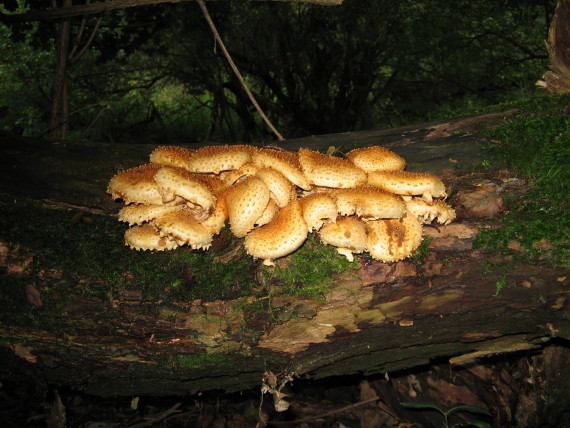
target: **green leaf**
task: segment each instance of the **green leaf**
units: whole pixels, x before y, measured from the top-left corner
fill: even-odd
[[[401,402],[400,404],[405,407],[411,408],[422,409],[432,409],[437,411],[445,415],[445,411],[441,408],[433,403],[429,402]]]
[[[473,413],[482,414],[487,416],[491,416],[491,413],[486,409],[480,407],[467,405],[461,405],[452,408],[446,412],[449,415],[456,412],[461,411],[465,411]]]

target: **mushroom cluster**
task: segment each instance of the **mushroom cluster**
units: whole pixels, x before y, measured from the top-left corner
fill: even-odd
[[[111,178],[107,189],[114,199],[122,199],[126,205],[119,211],[119,220],[130,224],[125,236],[125,244],[136,250],[169,250],[185,244],[194,249],[209,249],[214,236],[229,222],[230,231],[237,237],[244,238],[244,246],[248,254],[263,261],[264,265],[274,265],[274,260],[292,253],[302,245],[310,232],[318,233],[322,243],[336,247],[338,252],[352,261],[354,253],[368,252],[372,258],[387,262],[397,261],[409,257],[422,242],[422,225],[434,221],[445,224],[455,219],[455,210],[445,202],[446,190],[442,180],[431,174],[406,172],[406,160],[390,150],[377,146],[352,150],[341,158],[302,148],[297,153],[271,148],[257,148],[247,145],[207,146],[196,150],[173,146],[158,146],[151,154],[149,163],[120,172]]]

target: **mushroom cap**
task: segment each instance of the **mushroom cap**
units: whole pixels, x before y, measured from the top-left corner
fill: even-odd
[[[431,202],[432,197],[439,198],[444,198],[447,196],[444,184],[439,178],[431,174],[425,173],[419,173],[403,171],[373,171],[368,174],[368,183],[374,186],[385,190],[389,192],[401,195],[422,195],[427,202]]]
[[[131,249],[142,250],[155,250],[160,251],[174,249],[178,247],[178,243],[174,240],[165,236],[161,236],[154,226],[148,223],[143,225],[132,226],[125,232],[124,236],[125,244],[129,246]]]
[[[334,189],[330,191],[330,195],[335,199],[339,214],[344,215],[356,215],[368,219],[395,218],[400,218],[404,216],[406,208],[402,198],[396,195],[371,186],[360,186],[355,188],[345,189]]]
[[[374,220],[366,223],[366,227],[368,240],[367,247],[368,251],[373,258],[379,260],[386,262],[392,262],[401,260],[409,256],[418,248],[422,241],[422,226],[415,216],[411,215],[407,215],[400,219],[388,219]]]
[[[181,245],[186,244],[190,245],[192,249],[206,249],[210,247],[212,240],[213,234],[198,222],[190,211],[185,210],[166,213],[154,219],[153,223],[158,229],[161,236],[167,236],[179,243]]]
[[[407,212],[415,216],[422,224],[428,224],[437,219],[438,223],[443,224],[448,224],[456,218],[456,213],[454,209],[443,200],[433,200],[431,204],[429,204],[420,198],[413,198],[406,202]]]
[[[217,234],[221,231],[229,217],[225,192],[222,192],[218,195],[214,209],[211,213],[207,218],[199,223],[208,230],[213,235]]]
[[[270,191],[270,195],[275,201],[280,208],[286,207],[290,201],[296,197],[295,187],[283,174],[276,170],[271,168],[259,168],[255,174],[255,176],[261,179],[266,184]]]
[[[158,164],[146,164],[120,172],[112,177],[107,188],[107,192],[111,194],[114,199],[122,199],[126,204],[135,203],[161,205],[163,204],[163,200],[159,190],[159,186],[154,179],[156,172],[163,167]]]
[[[210,211],[214,206],[216,199],[210,186],[205,184],[204,180],[198,177],[198,175],[181,168],[166,166],[159,169],[156,173],[154,179],[158,183],[160,192],[163,196],[163,200],[168,201],[174,199],[175,195],[179,196],[192,203],[199,206],[205,211]]]
[[[326,223],[319,232],[319,237],[323,243],[337,247],[337,250],[340,254],[345,255],[351,263],[354,259],[351,253],[357,253],[365,251],[367,247],[367,236],[365,223],[361,220],[354,216],[340,217],[333,223]]]
[[[251,156],[256,150],[253,146],[243,145],[223,145],[219,146],[209,146],[203,147],[195,151],[189,160],[186,167],[189,171],[203,173],[211,173],[218,174],[222,171],[232,170],[237,169],[251,160]]]
[[[296,153],[271,149],[261,149],[252,155],[252,160],[255,165],[266,168],[272,168],[282,173],[291,183],[303,189],[308,190],[312,187],[303,172]]]
[[[219,176],[211,174],[207,174],[195,173],[194,179],[199,181],[209,187],[214,195],[216,195],[224,191],[227,186],[224,182]]]
[[[221,178],[226,186],[230,186],[234,184],[241,179],[248,176],[253,176],[258,171],[259,167],[252,163],[247,163],[243,165],[238,169],[229,171],[222,173]]]
[[[371,147],[356,149],[349,151],[346,155],[347,159],[353,163],[354,165],[368,173],[369,172],[383,170],[404,170],[406,167],[406,160],[402,157],[390,150],[379,146],[371,146]]]
[[[243,237],[252,230],[256,222],[262,215],[268,204],[270,197],[270,193],[268,188],[262,180],[256,177],[248,177],[243,180],[238,182],[227,190],[226,197],[229,216],[230,228],[233,234],[237,237]]]
[[[329,194],[323,193],[311,193],[299,199],[302,205],[304,219],[307,225],[309,232],[313,230],[319,230],[323,225],[325,220],[331,221],[335,221],[338,214],[338,210],[335,201]]]
[[[274,200],[270,198],[268,203],[266,207],[261,216],[257,219],[255,223],[255,227],[259,227],[264,225],[270,222],[278,212],[280,208]]]
[[[308,234],[307,226],[303,218],[302,207],[299,200],[294,200],[289,204],[278,212],[270,223],[255,229],[246,236],[244,244],[247,253],[256,258],[264,259],[264,265],[273,265],[273,260],[288,255],[300,247],[306,239]]]
[[[150,162],[162,165],[185,168],[194,151],[183,147],[175,146],[158,146],[150,153]]]
[[[301,148],[299,151],[299,161],[303,171],[310,183],[314,185],[335,188],[348,188],[357,186],[366,183],[366,173],[348,160],[324,154],[308,149]]]
[[[184,207],[183,203],[175,205],[171,204],[165,205],[154,205],[132,204],[122,208],[119,212],[119,220],[127,223],[130,225],[141,224],[153,220],[158,216],[168,212],[182,210]]]

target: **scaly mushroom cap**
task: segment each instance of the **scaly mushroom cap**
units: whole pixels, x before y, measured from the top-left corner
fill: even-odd
[[[261,216],[266,208],[270,198],[270,194],[269,190],[263,181],[256,177],[248,177],[229,188],[228,189],[226,195],[229,216],[230,228],[233,234],[238,238],[243,237],[252,230],[256,222]]]
[[[179,245],[188,244],[194,249],[209,249],[213,238],[212,233],[199,223],[194,217],[191,211],[183,211],[170,212],[157,217],[153,220],[153,224],[157,227],[161,236],[167,236],[179,243]]]
[[[133,204],[123,207],[119,212],[119,220],[127,223],[131,226],[136,224],[136,225],[153,220],[158,216],[169,212],[182,210],[185,206],[183,204],[171,205],[173,204],[163,205],[155,205]]]
[[[269,168],[259,168],[255,174],[255,176],[261,179],[269,189],[271,198],[276,202],[279,208],[285,207],[290,201],[296,197],[296,193],[294,185],[282,174],[277,170]]]
[[[346,156],[354,165],[368,173],[368,172],[384,170],[404,170],[406,167],[406,163],[405,159],[388,149],[378,146],[372,146],[367,148],[355,149],[347,153]]]
[[[154,250],[161,251],[174,249],[178,247],[178,243],[174,240],[168,237],[160,235],[156,228],[149,224],[140,225],[131,227],[125,232],[124,236],[125,244],[129,246],[131,249],[142,250]]]
[[[335,223],[326,223],[319,232],[319,237],[323,243],[337,247],[338,253],[344,255],[351,262],[354,260],[353,253],[359,253],[365,251],[367,247],[367,236],[364,222],[354,216],[347,217],[339,217]]]
[[[385,190],[389,192],[401,195],[421,195],[427,203],[431,203],[433,198],[444,198],[447,196],[444,184],[439,178],[433,175],[425,173],[418,173],[403,171],[375,171],[368,174],[368,183],[374,186]]]
[[[215,196],[224,191],[227,186],[221,178],[216,175],[210,174],[203,174],[195,173],[194,178],[209,187],[214,195]]]
[[[365,219],[402,218],[405,213],[405,204],[402,198],[396,195],[371,186],[360,186],[355,188],[345,189],[334,189],[330,191],[330,195],[335,199],[339,214],[348,216],[351,215],[356,215]]]
[[[260,217],[256,221],[254,226],[257,227],[263,226],[271,221],[280,209],[276,202],[270,198],[270,199],[265,209]]]
[[[159,146],[152,151],[150,155],[150,162],[167,166],[171,166],[183,168],[186,168],[188,162],[192,155],[193,151],[182,147],[174,146]]]
[[[210,215],[207,218],[199,223],[208,230],[213,235],[217,234],[221,231],[229,217],[225,192],[218,193],[218,195],[214,209]]]
[[[112,177],[108,186],[107,192],[111,194],[114,199],[122,199],[126,204],[135,203],[161,205],[163,204],[163,200],[159,191],[159,187],[154,178],[155,174],[163,166],[156,164],[146,164],[120,172]]]
[[[311,184],[318,186],[322,186],[334,188],[348,188],[357,186],[366,183],[366,173],[346,159],[331,156],[307,149],[301,148],[299,151],[299,161],[305,175]]]
[[[435,218],[441,224],[448,224],[456,218],[456,213],[454,209],[443,200],[433,200],[432,204],[428,204],[422,198],[413,198],[406,202],[407,211],[418,218],[419,221],[424,224],[430,224]]]
[[[259,258],[264,260],[264,264],[269,266],[274,265],[273,260],[288,255],[300,247],[306,239],[308,234],[307,226],[303,218],[302,207],[299,200],[295,200],[277,213],[271,222],[250,232],[245,238],[244,246],[247,252],[255,258]]]
[[[261,149],[252,155],[252,160],[255,165],[266,168],[272,168],[282,173],[291,183],[303,189],[308,190],[312,187],[303,172],[300,165],[297,154],[289,152],[270,149]]]
[[[407,215],[400,219],[386,219],[370,221],[366,223],[366,227],[368,240],[367,249],[371,256],[375,259],[387,262],[392,262],[401,260],[409,256],[418,248],[422,241],[422,226],[415,216],[411,215]]]
[[[239,169],[228,171],[221,174],[221,178],[226,186],[228,187],[234,184],[241,179],[248,176],[253,176],[258,171],[259,167],[252,163],[247,163],[242,165]]]
[[[166,166],[159,169],[154,176],[155,181],[157,182],[161,193],[165,202],[172,200],[175,196],[179,196],[191,203],[197,205],[203,210],[207,212],[211,210],[215,203],[216,199],[210,187],[204,183],[202,179],[197,177],[199,175],[180,168]]]
[[[256,149],[252,146],[244,145],[224,145],[220,146],[209,146],[201,148],[195,151],[187,164],[187,169],[193,172],[218,174],[222,171],[232,170],[237,169],[251,160],[251,156]]]
[[[331,221],[335,221],[338,214],[338,210],[335,202],[333,198],[327,194],[323,193],[312,193],[299,199],[302,205],[304,219],[307,225],[309,232],[320,229],[323,225],[325,220]]]

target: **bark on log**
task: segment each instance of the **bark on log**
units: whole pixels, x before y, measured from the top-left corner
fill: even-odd
[[[259,386],[268,372],[283,381],[300,377],[317,378],[357,373],[368,374],[391,372],[427,364],[434,359],[448,359],[456,365],[468,365],[491,356],[536,350],[556,339],[570,339],[570,316],[567,272],[541,266],[515,264],[505,285],[503,262],[514,263],[498,258],[487,264],[487,255],[472,249],[472,240],[482,226],[477,222],[464,220],[431,231],[430,255],[421,263],[410,260],[387,264],[360,257],[360,269],[337,275],[324,301],[285,297],[205,302],[179,302],[168,306],[115,293],[104,298],[79,296],[64,304],[58,314],[35,324],[29,322],[30,311],[41,318],[43,309],[33,308],[33,290],[27,289],[29,297],[18,302],[20,314],[12,318],[0,317],[0,353],[4,362],[2,371],[22,372],[52,384],[71,387],[102,396],[151,394],[155,395],[180,394],[211,390],[236,391]],[[116,170],[144,163],[151,147],[24,142],[5,137],[2,143],[0,192],[13,198],[31,198],[61,207],[72,206],[99,212],[116,212],[118,206],[104,192],[109,178]],[[498,123],[503,115],[490,115],[389,130],[323,136],[285,142],[286,148],[382,144],[407,153],[413,168],[419,171],[437,165],[446,169],[445,178],[448,183],[472,168],[466,160],[477,160],[476,137],[461,132]],[[253,303],[264,311],[252,311]],[[66,293],[65,287],[51,292]],[[431,158],[429,165],[421,161]]]
[[[550,93],[566,93],[570,92],[570,0],[561,0],[558,4],[549,29],[548,39],[546,42],[550,64],[549,66],[550,70],[543,75],[543,80],[538,81],[537,85],[544,88]]]

